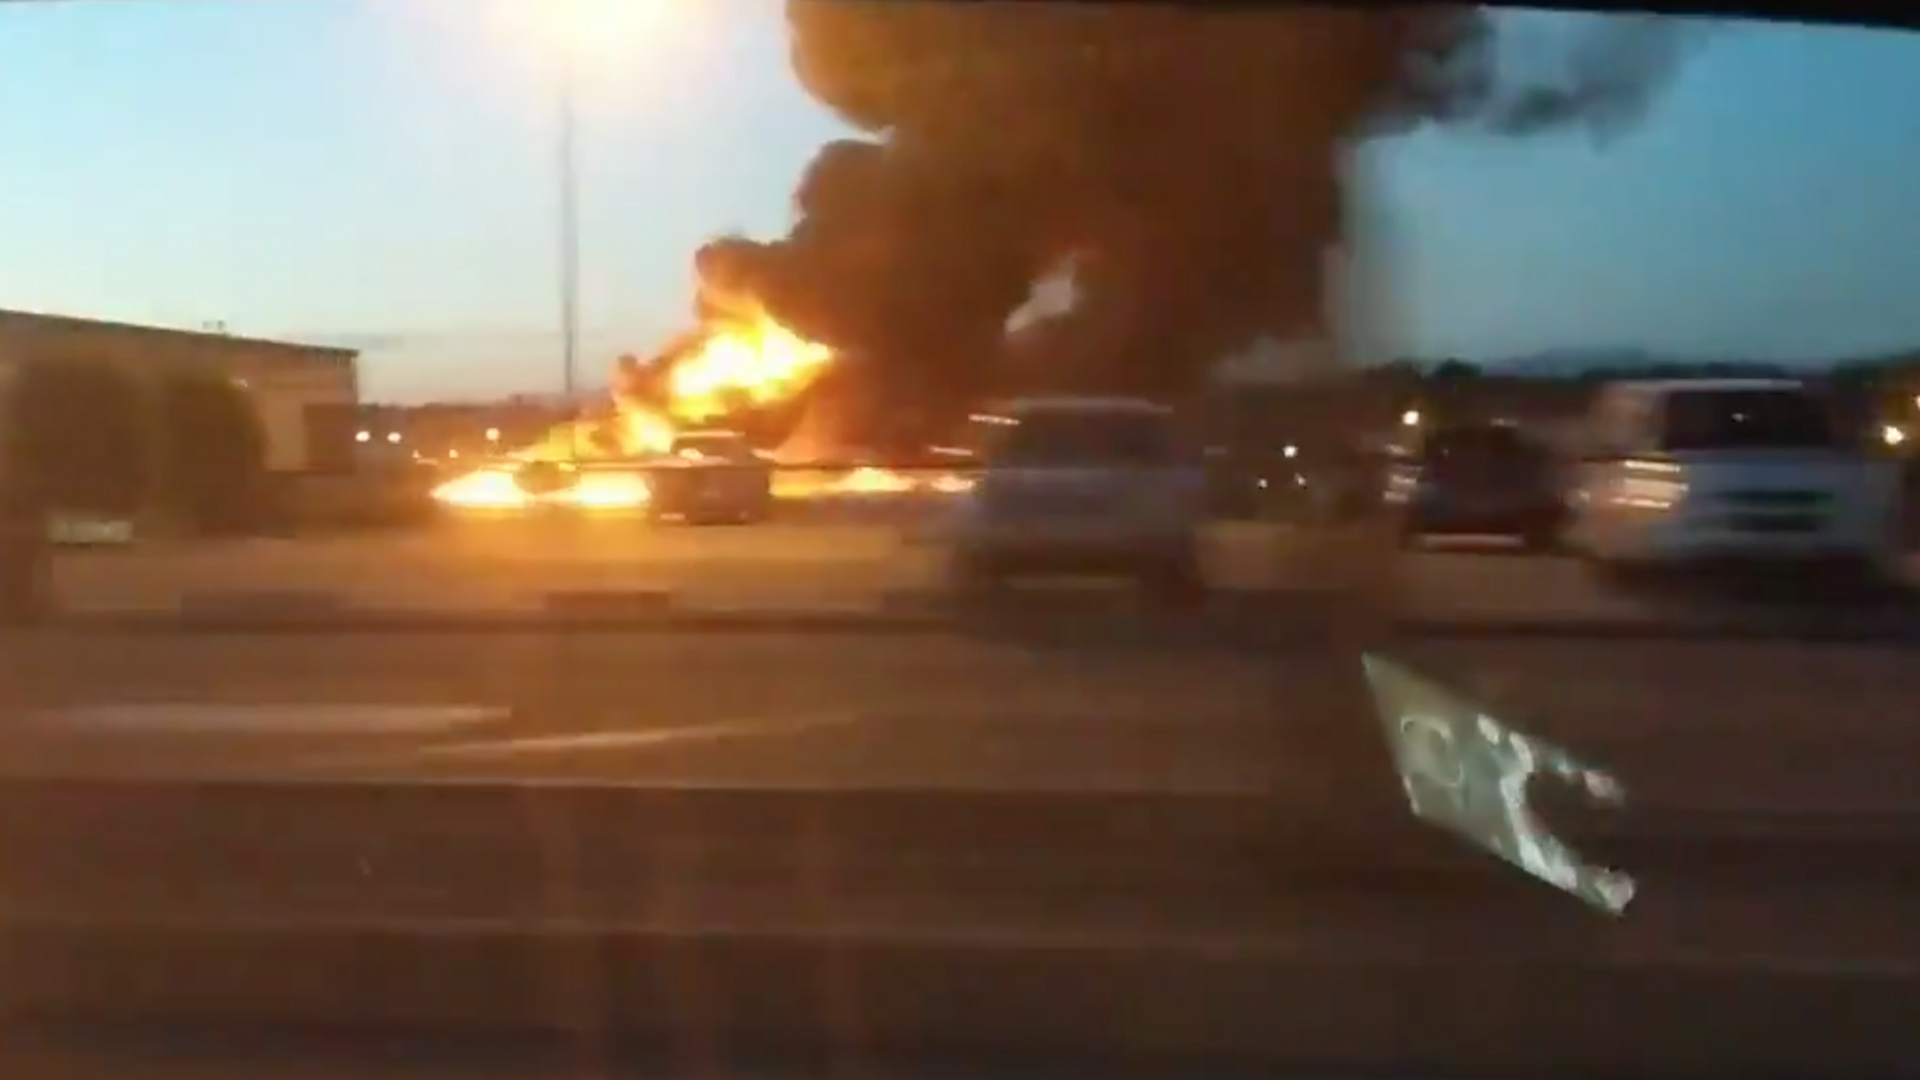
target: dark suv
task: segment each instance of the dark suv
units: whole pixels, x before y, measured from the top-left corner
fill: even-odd
[[[1393,499],[1405,506],[1404,533],[1409,542],[1428,536],[1497,535],[1517,537],[1534,551],[1556,548],[1568,513],[1562,471],[1552,451],[1510,424],[1456,424],[1428,432],[1413,455],[1395,468],[1391,483]]]

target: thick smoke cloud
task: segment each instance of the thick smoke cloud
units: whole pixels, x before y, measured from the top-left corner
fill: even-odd
[[[787,325],[844,351],[843,375],[877,416],[914,428],[952,417],[983,396],[1039,388],[1170,394],[1189,388],[1213,359],[1259,335],[1311,331],[1319,317],[1321,261],[1346,217],[1335,147],[1355,132],[1393,133],[1436,122],[1518,134],[1589,122],[1617,125],[1642,111],[1679,56],[1663,24],[1635,20],[1580,39],[1551,77],[1514,88],[1501,79],[1505,62],[1488,16],[1472,8],[1387,14],[1324,9],[1196,12],[1148,5],[898,2],[894,0],[788,0],[793,69],[806,90],[865,136],[826,145],[798,183],[791,234],[772,243],[725,237],[702,249],[696,263],[707,297],[754,296]],[[1037,280],[1071,263],[1077,300],[1072,309],[1008,340],[1003,327]]]
[[[1504,13],[1498,20],[1481,9],[1454,13],[1431,44],[1412,53],[1391,96],[1399,105],[1374,118],[1375,134],[1434,121],[1497,135],[1524,136],[1576,125],[1603,139],[1627,132],[1644,117],[1693,52],[1712,32],[1709,24],[1649,14],[1594,15],[1588,14]]]

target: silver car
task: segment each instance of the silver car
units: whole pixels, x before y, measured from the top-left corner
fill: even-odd
[[[1203,590],[1200,549],[1205,512],[1205,474],[1198,452],[1188,452],[1171,409],[1138,398],[1032,398],[1012,404],[984,453],[984,475],[960,507],[950,533],[956,583],[965,589],[992,588],[1019,577],[1063,575],[1117,575],[1132,578],[1157,594],[1190,595]]]

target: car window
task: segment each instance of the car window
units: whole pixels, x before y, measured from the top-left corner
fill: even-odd
[[[1836,442],[1835,424],[1825,403],[1817,395],[1797,390],[1704,390],[1675,393],[1668,398],[1661,425],[1661,449],[1669,452],[1723,449],[1791,449],[1831,447]]]
[[[1176,452],[1172,426],[1162,414],[1139,412],[1062,411],[1031,413],[1007,428],[991,458],[996,464],[1054,466],[1087,465],[1143,465],[1171,463]]]

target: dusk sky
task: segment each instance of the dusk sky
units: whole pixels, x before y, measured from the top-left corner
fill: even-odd
[[[9,167],[0,172],[0,307],[190,327],[219,319],[235,332],[368,346],[362,370],[367,395],[395,401],[558,388],[553,95],[538,36],[499,3],[466,0],[151,0],[0,5],[0,134]],[[1750,26],[1712,36],[1636,132],[1601,148],[1578,134],[1513,142],[1430,131],[1368,150],[1373,193],[1392,229],[1398,336],[1406,352],[1498,357],[1562,348],[1644,348],[1672,354],[1791,359],[1920,345],[1920,38],[1891,32]],[[840,130],[790,79],[779,0],[629,0],[650,13],[619,30],[626,39],[589,55],[581,134],[582,270],[587,373],[597,380],[616,351],[644,351],[687,321],[693,248],[717,231],[781,232],[791,186],[817,145]]]

